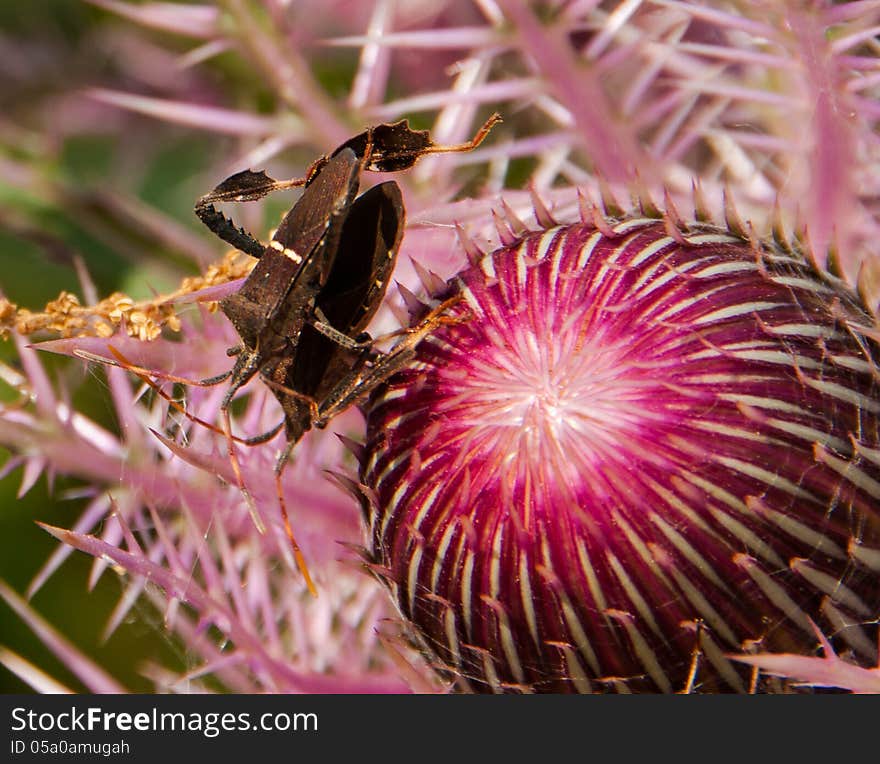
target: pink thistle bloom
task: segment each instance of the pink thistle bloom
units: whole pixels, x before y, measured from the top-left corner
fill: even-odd
[[[872,319],[842,282],[812,269],[795,249],[754,247],[731,231],[698,224],[683,232],[662,221],[633,217],[599,230],[590,223],[545,228],[497,250],[457,276],[454,290],[463,295],[447,323],[423,342],[415,363],[372,402],[361,475],[375,499],[367,503],[374,552],[385,567],[404,616],[413,622],[450,672],[473,690],[594,691],[617,687],[647,691],[748,689],[748,679],[723,653],[754,644],[769,652],[815,647],[810,613],[848,644],[854,658],[877,663],[877,644],[870,620],[880,609],[880,461],[875,347],[866,335]]]

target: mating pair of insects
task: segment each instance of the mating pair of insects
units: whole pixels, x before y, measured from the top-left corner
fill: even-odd
[[[413,358],[416,345],[442,322],[448,302],[440,304],[402,334],[402,338],[387,352],[377,350],[371,337],[364,331],[383,299],[403,235],[405,212],[400,189],[394,181],[383,182],[357,197],[363,171],[396,172],[410,168],[423,156],[436,153],[467,152],[478,146],[501,117],[493,115],[467,144],[435,145],[427,131],[413,131],[405,121],[371,127],[316,161],[300,180],[275,181],[263,172],[243,171],[226,179],[196,203],[195,213],[219,238],[259,261],[238,291],[219,302],[238,333],[242,342],[227,352],[237,358],[232,369],[215,377],[194,382],[133,367],[118,356],[116,360],[158,389],[149,376],[205,386],[230,381],[220,409],[231,465],[256,525],[262,531],[264,526],[245,486],[233,442],[252,445],[270,440],[284,428],[287,443],[275,465],[275,481],[281,515],[297,564],[313,594],[315,589],[291,528],[280,479],[293,447],[310,427],[324,427],[330,419],[370,393]],[[214,208],[214,203],[254,201],[276,191],[303,185],[302,195],[281,222],[267,247]],[[281,405],[285,419],[269,432],[247,439],[232,436],[229,410],[234,394],[258,373]]]

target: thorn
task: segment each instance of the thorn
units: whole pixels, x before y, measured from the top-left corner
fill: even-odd
[[[798,210],[795,227],[793,233],[795,244],[803,250],[808,245],[808,224],[803,219]]]
[[[836,231],[833,231],[831,240],[830,240],[826,255],[826,269],[831,275],[842,279],[844,276],[837,240]]]
[[[668,188],[664,187],[664,201],[665,217],[669,218],[674,226],[683,233],[687,233],[688,228],[674,202],[671,194]]]
[[[687,241],[685,235],[688,229],[674,203],[668,188],[664,188],[664,203],[665,213],[663,216],[664,226],[668,236],[681,245],[686,245]]]
[[[786,232],[781,208],[778,195],[774,200],[774,204],[771,216],[771,230],[773,240],[778,247],[789,254],[792,250],[791,245]]]
[[[798,250],[807,261],[816,273],[822,273],[824,270],[823,266],[819,263],[812,248],[809,237],[808,224],[805,222],[796,229],[794,235]]]
[[[604,235],[610,238],[616,238],[617,235],[601,210],[591,199],[585,199],[586,211],[589,221],[595,229],[599,231]]]
[[[468,261],[471,266],[477,265],[483,258],[486,254],[466,232],[460,224],[456,222],[455,226],[460,244],[465,251]]]
[[[609,217],[619,218],[624,216],[624,211],[617,201],[608,182],[602,175],[597,175],[598,185],[604,216]]]
[[[747,237],[751,248],[755,251],[763,252],[763,247],[755,229],[750,220],[746,225],[747,231]]]
[[[395,581],[393,571],[387,566],[372,562],[366,562],[364,565],[364,569],[377,578],[382,583],[386,585],[393,585]]]
[[[637,171],[633,183],[633,187],[635,194],[634,202],[644,216],[653,219],[660,219],[664,216],[654,201],[646,184]]]
[[[501,201],[502,210],[506,221],[515,235],[516,234],[518,238],[529,231],[528,227],[509,205],[506,200],[502,198]]]
[[[389,301],[388,306],[398,324],[404,327],[409,326],[411,322],[410,318],[404,307],[399,305],[393,301]]]
[[[553,217],[540,197],[533,183],[529,181],[528,188],[531,200],[536,221],[541,228],[546,229],[554,227],[559,224]]]
[[[446,291],[447,286],[446,282],[435,273],[427,269],[413,258],[409,258],[425,291],[430,297],[434,297]]]
[[[518,242],[518,238],[508,225],[494,209],[492,212],[492,217],[500,240],[503,246],[510,247]]]
[[[753,226],[750,222],[748,225],[749,243],[754,256],[755,263],[761,277],[765,279],[769,279],[769,273],[767,269],[764,257],[764,248]]]
[[[697,221],[704,223],[709,223],[713,220],[705,198],[699,178],[695,177],[692,180],[692,192],[694,207],[694,216]]]
[[[729,231],[744,239],[747,238],[747,230],[739,214],[735,204],[732,191],[726,183],[723,192],[723,201],[724,213],[726,225]]]
[[[119,507],[114,498],[112,505],[112,511],[111,515],[118,523],[125,539],[128,551],[137,554],[142,554],[143,550],[133,533],[132,529],[125,517],[123,512],[119,512]]]
[[[827,660],[832,660],[836,657],[836,653],[828,639],[818,626],[813,620],[808,618],[808,620],[823,650],[824,656]]]
[[[355,457],[359,464],[363,463],[365,455],[365,448],[363,444],[338,432],[336,435],[344,447]]]
[[[353,557],[358,558],[358,562],[355,563],[356,569],[360,571],[364,563],[368,564],[372,562],[371,552],[361,544],[341,540],[337,540],[337,544],[351,553]],[[340,560],[340,562],[347,565],[351,565],[352,561],[346,560]]]
[[[371,488],[365,485],[361,484],[360,489],[364,504],[362,505],[372,513],[378,512],[379,501],[376,492]]]
[[[399,293],[403,299],[404,305],[409,314],[409,320],[411,321],[423,315],[428,306],[424,303],[411,291],[401,283],[395,281]]]
[[[601,213],[598,207],[593,207],[593,222],[595,227],[605,236],[609,238],[616,238],[617,234],[612,227]]]
[[[673,222],[668,215],[663,217],[664,227],[667,235],[671,238],[678,244],[682,246],[688,246],[688,240],[682,232]]]
[[[578,207],[581,223],[586,224],[590,222],[590,217],[589,206],[585,195],[582,189],[578,187],[577,191],[578,203]]]
[[[869,260],[866,259],[860,264],[856,280],[856,288],[864,307],[873,315],[876,315],[877,307],[876,301],[877,293],[876,284],[876,280]]]
[[[356,501],[361,502],[365,499],[363,492],[360,488],[360,483],[351,477],[341,472],[327,469],[323,471],[327,478],[336,484],[344,491],[353,497]]]

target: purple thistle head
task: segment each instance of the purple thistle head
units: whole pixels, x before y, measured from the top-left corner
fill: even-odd
[[[877,665],[877,628],[867,624],[880,610],[880,431],[876,332],[858,297],[837,279],[815,269],[792,247],[750,241],[728,230],[698,223],[681,232],[667,221],[634,218],[543,228],[497,250],[458,275],[450,289],[462,299],[419,349],[417,363],[396,378],[371,402],[361,474],[374,499],[367,503],[372,549],[401,607],[439,663],[467,688],[478,691],[746,691],[749,673],[728,654],[761,651],[811,654],[816,644],[813,620],[839,640],[854,661]]]

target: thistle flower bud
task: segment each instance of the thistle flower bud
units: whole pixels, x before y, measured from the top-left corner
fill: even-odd
[[[846,284],[814,268],[799,251],[779,242],[751,242],[739,231],[696,223],[683,232],[668,221],[634,218],[596,228],[592,221],[528,233],[460,273],[449,286],[462,297],[443,326],[420,345],[416,364],[394,378],[370,403],[361,477],[368,489],[371,550],[397,597],[399,608],[441,666],[471,691],[629,692],[748,691],[751,676],[729,655],[753,651],[816,654],[815,622],[854,662],[876,666],[880,584],[880,448],[877,347],[873,318]]]

